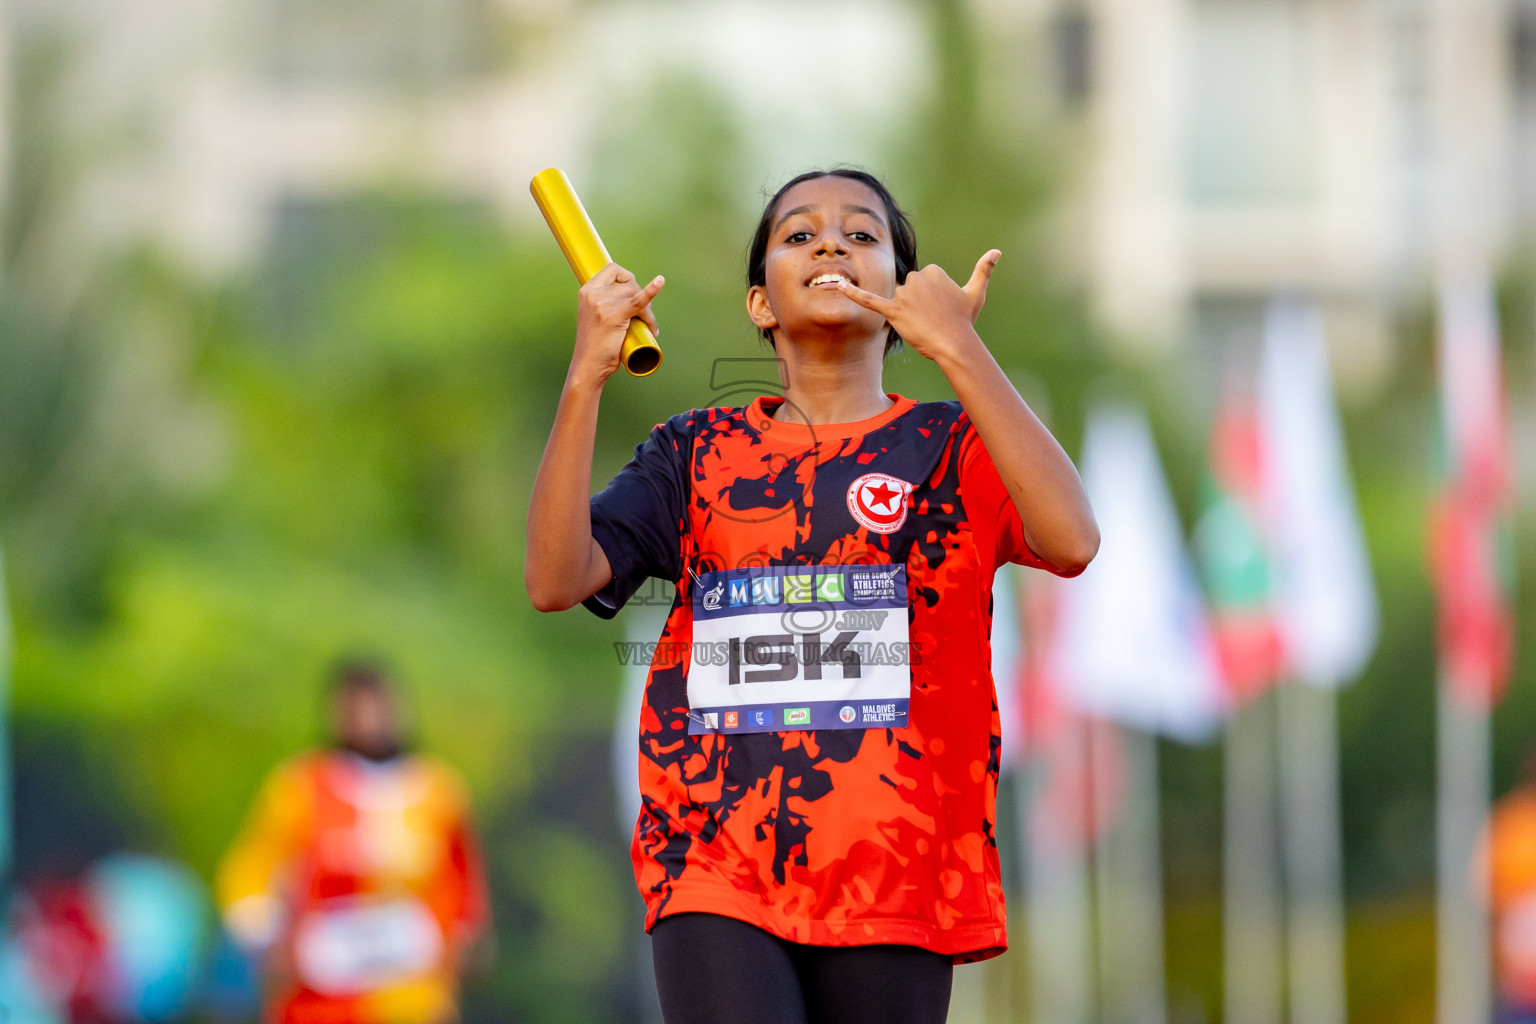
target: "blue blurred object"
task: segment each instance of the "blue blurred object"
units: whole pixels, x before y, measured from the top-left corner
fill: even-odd
[[[210,1017],[217,1021],[248,1021],[256,1018],[260,1009],[260,977],[255,959],[222,929],[211,957],[205,984],[203,1001]]]
[[[121,1018],[155,1024],[182,1016],[190,1007],[200,975],[209,909],[208,895],[201,881],[185,866],[162,858],[143,855],[119,854],[104,858],[91,868],[86,881],[95,899],[101,925],[107,937],[107,952],[115,986],[113,1002]]]

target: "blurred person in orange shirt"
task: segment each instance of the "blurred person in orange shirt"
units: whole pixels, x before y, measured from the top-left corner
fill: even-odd
[[[406,749],[399,698],[385,670],[370,661],[345,661],[335,669],[331,705],[334,747],[304,753],[278,766],[265,781],[242,832],[219,869],[217,893],[227,930],[261,962],[268,1020],[277,1024],[439,1024],[457,1019],[459,978],[465,969],[486,964],[492,955],[487,891],[464,786],[450,766]]]
[[[1522,767],[1522,783],[1493,807],[1478,862],[1482,882],[1489,901],[1498,998],[1497,1024],[1536,1024],[1536,749],[1527,752]]]

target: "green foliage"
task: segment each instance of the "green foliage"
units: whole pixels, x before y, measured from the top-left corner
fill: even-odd
[[[349,237],[322,261],[287,280],[282,230],[271,262],[250,284],[225,295],[203,296],[185,288],[174,300],[191,326],[187,398],[209,408],[218,465],[196,490],[145,486],[88,539],[103,558],[84,610],[61,613],[22,588],[16,714],[24,720],[61,716],[78,724],[111,761],[153,843],[210,873],[265,771],[282,757],[323,739],[322,684],[331,661],[348,650],[376,651],[397,666],[412,698],[424,747],[445,753],[468,777],[489,822],[515,822],[517,837],[488,830],[487,845],[527,855],[500,879],[508,897],[523,901],[552,940],[604,950],[617,934],[592,898],[611,895],[623,878],[615,864],[548,853],[571,846],[571,827],[523,811],[543,784],[538,766],[573,733],[605,732],[617,675],[586,616],[536,620],[520,586],[522,510],[540,445],[542,403],[527,403],[519,367],[552,337],[569,335],[570,282],[546,256],[524,253],[485,217],[414,198],[375,196],[349,200],[315,247]],[[602,988],[563,996],[589,1019]],[[552,978],[557,996],[572,979]]]

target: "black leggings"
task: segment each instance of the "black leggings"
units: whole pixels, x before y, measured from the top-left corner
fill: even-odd
[[[686,913],[665,917],[652,928],[653,959],[660,1003],[665,1024],[945,1024],[952,982],[952,958],[912,946],[872,945],[849,947],[812,946],[789,942],[744,922],[714,914]]]

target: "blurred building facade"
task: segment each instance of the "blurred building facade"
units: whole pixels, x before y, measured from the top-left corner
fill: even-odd
[[[1102,322],[1123,337],[1154,345],[1198,333],[1202,309],[1284,288],[1321,294],[1360,360],[1382,359],[1382,315],[1406,292],[1425,286],[1437,264],[1450,257],[1495,261],[1536,230],[1536,5],[1529,0],[1038,0],[1025,18],[1047,111],[1071,133],[1073,166],[1062,235]],[[984,2],[992,18],[1018,21],[1017,4]]]
[[[784,128],[786,98],[812,111],[829,89],[841,97],[835,119],[823,105],[819,130],[801,131],[776,160],[795,170],[797,154],[820,151],[828,139],[850,138],[849,159],[869,156],[879,132],[926,82],[924,43],[916,7],[865,0],[825,13],[814,3],[596,3],[568,0],[167,0],[129,7],[94,0],[16,0],[1,13],[15,75],[40,60],[61,63],[62,108],[89,116],[67,130],[77,149],[91,150],[90,173],[75,197],[80,248],[144,239],[160,244],[192,270],[214,276],[239,269],[261,251],[286,204],[324,202],[327,197],[393,186],[417,187],[487,204],[511,222],[535,217],[526,186],[538,169],[561,165],[582,181],[602,127],[639,113],[638,100],[670,75],[704,87],[761,137]],[[894,86],[874,93],[854,87],[864,70],[846,62],[789,80],[766,73],[760,54],[789,49],[796,26],[813,14],[835,33],[858,33],[906,70]],[[812,70],[818,56],[801,48],[784,63]]]
[[[1002,80],[1037,89],[1077,139],[1080,162],[1073,202],[1081,211],[1084,265],[1105,319],[1136,334],[1173,321],[1189,294],[1287,284],[1365,290],[1384,288],[1420,266],[1433,236],[1431,151],[1448,132],[1477,166],[1480,228],[1498,242],[1536,217],[1536,0],[970,0],[983,36],[1035,74]],[[546,163],[580,159],[595,116],[627,97],[601,98],[597,87],[636,82],[670,61],[748,80],[763,69],[714,60],[698,44],[727,51],[795,13],[766,2],[595,4],[562,0],[207,0],[125,7],[95,0],[11,0],[11,37],[55,37],[75,63],[71,88],[91,95],[98,129],[134,129],[136,160],[96,188],[122,223],[147,223],[191,253],[235,259],[259,232],[252,222],[279,191],[332,189],[389,174],[413,174],[522,209],[528,176]],[[920,27],[910,4],[852,4],[847,26],[885,25],[869,42],[904,60],[907,78],[922,82]]]
[[[1063,259],[1089,289],[1100,321],[1120,335],[1154,345],[1185,336],[1202,302],[1290,287],[1324,293],[1370,342],[1375,311],[1421,281],[1448,237],[1497,254],[1536,225],[1536,0],[969,0],[979,36],[990,49],[983,87],[1060,129],[1070,155],[1060,218]],[[833,33],[866,40],[904,70],[881,95],[864,95],[838,66],[809,64],[811,83],[768,73],[757,55],[801,46],[791,34],[776,48],[773,27],[806,23],[782,3],[609,3],[554,0],[212,0],[125,6],[90,0],[11,0],[11,39],[53,39],[70,65],[68,89],[90,97],[91,122],[71,129],[80,146],[115,149],[78,195],[80,224],[105,239],[153,236],[205,272],[227,270],[252,258],[283,201],[408,180],[486,201],[510,219],[529,217],[525,182],[543,165],[584,166],[600,124],[670,66],[718,88],[747,123],[775,90],[805,88],[808,123],[873,139],[869,121],[890,123],[930,76],[918,7],[867,1],[828,15]],[[814,99],[830,85],[844,109],[831,118]],[[758,174],[797,170],[792,149]]]
[[[78,191],[80,229],[97,245],[145,238],[163,245],[189,267],[214,275],[240,266],[257,253],[282,202],[401,182],[430,184],[507,206],[520,197],[540,158],[566,159],[582,131],[587,98],[569,82],[577,68],[558,50],[537,61],[506,59],[505,51],[548,36],[571,4],[559,1],[499,3],[494,0],[203,0],[128,6],[79,0],[61,4],[20,0],[11,9],[12,60],[22,81],[39,49],[64,66],[61,85],[72,113],[87,115],[70,135],[97,145],[90,175]],[[544,139],[544,153],[531,153],[518,139]]]

